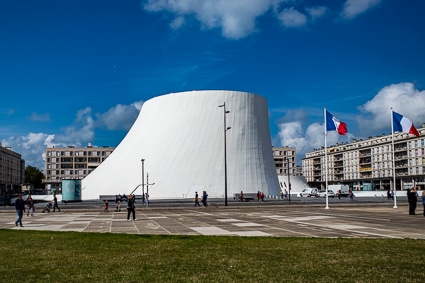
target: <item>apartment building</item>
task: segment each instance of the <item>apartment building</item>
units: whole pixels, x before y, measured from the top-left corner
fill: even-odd
[[[288,171],[290,175],[297,175],[298,169],[297,171],[296,160],[296,148],[294,147],[272,147],[274,162],[276,169],[277,175],[288,175]]]
[[[0,194],[2,198],[16,193],[20,191],[21,187],[24,182],[25,176],[25,161],[21,158],[21,154],[15,152],[9,147],[3,147],[0,142]]]
[[[310,185],[315,187],[324,188],[327,174],[328,184],[348,184],[352,190],[382,190],[393,189],[394,176],[393,172],[395,171],[396,186],[397,190],[410,188],[415,185],[425,185],[425,180],[424,176],[425,170],[425,127],[417,129],[422,136],[418,137],[404,133],[394,133],[394,153],[393,150],[393,141],[392,134],[372,137],[364,140],[359,140],[353,139],[351,143],[346,142],[341,144],[332,145],[327,148],[327,161],[325,164],[325,154],[324,147],[315,150],[306,154],[302,161],[302,166],[303,174]]]
[[[44,183],[48,190],[54,192],[61,192],[62,182],[63,179],[82,179],[92,172],[96,168],[112,153],[115,148],[105,146],[103,147],[94,147],[90,144],[85,148],[77,148],[73,146],[70,146],[66,148],[46,148],[45,178]]]

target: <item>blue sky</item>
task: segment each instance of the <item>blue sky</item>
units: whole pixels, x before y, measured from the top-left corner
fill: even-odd
[[[144,101],[163,94],[189,90],[224,89],[252,92],[267,97],[270,114],[271,137],[274,146],[296,146],[299,161],[307,152],[324,145],[323,107],[348,125],[348,134],[342,137],[331,131],[328,136],[328,145],[378,135],[391,133],[390,108],[408,117],[418,128],[425,120],[425,16],[425,0],[371,0],[167,0],[105,0],[2,0],[0,7],[0,141],[22,155],[28,165],[44,169],[43,155],[47,146],[85,146],[90,142],[95,146],[117,146],[135,120]]]

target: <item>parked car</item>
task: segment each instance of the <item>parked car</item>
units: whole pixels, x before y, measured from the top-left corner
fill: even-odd
[[[300,196],[301,197],[309,197],[316,196],[317,192],[317,189],[315,188],[305,188],[301,191]]]
[[[317,196],[320,197],[326,197],[326,190],[320,190]],[[334,194],[333,190],[328,190],[328,197],[333,197],[331,198],[335,197],[335,192]]]

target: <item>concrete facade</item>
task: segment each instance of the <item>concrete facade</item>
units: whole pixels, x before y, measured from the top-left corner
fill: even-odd
[[[227,173],[227,194],[230,199],[234,193],[242,191],[249,193],[262,191],[267,195],[278,195],[280,190],[273,158],[268,117],[267,100],[263,97],[245,92],[213,90],[209,91],[191,91],[164,95],[153,98],[145,102],[138,117],[126,136],[106,161],[82,180],[82,200],[98,199],[100,195],[110,195],[134,193],[138,195],[147,192],[149,182],[149,194],[151,198],[162,199],[193,198],[196,191],[201,195],[204,190],[212,197],[221,198],[225,196],[225,173]],[[226,138],[227,172],[225,168],[225,136]],[[224,102],[229,113],[225,114],[223,106]],[[228,126],[232,129],[225,130]]]
[[[54,190],[60,193],[63,179],[73,179],[80,180],[92,172],[96,168],[113,152],[114,148],[108,147],[94,147],[90,144],[85,148],[78,148],[71,146],[64,148],[60,148],[54,147],[50,148],[46,148],[45,179],[43,181],[48,191]]]

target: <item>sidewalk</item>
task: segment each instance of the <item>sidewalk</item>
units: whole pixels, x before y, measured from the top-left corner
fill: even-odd
[[[137,221],[127,221],[127,211],[104,213],[100,203],[85,203],[81,205],[60,205],[61,212],[42,213],[39,207],[34,217],[24,215],[23,222],[24,227],[16,227],[14,223],[17,217],[13,207],[0,209],[0,229],[67,231],[108,233],[147,234],[176,235],[212,235],[245,236],[304,237],[333,237],[374,238],[416,238],[425,239],[423,228],[425,218],[422,213],[422,207],[418,206],[417,215],[412,216],[408,215],[408,207],[403,204],[395,209],[390,202],[372,203],[342,204],[332,203],[327,210],[322,204],[294,202],[294,204],[271,204],[239,205],[233,204],[227,207],[216,205],[211,205],[207,208],[201,207],[194,207],[189,203],[170,205],[160,207],[151,205],[147,208],[136,208]],[[111,205],[111,212],[115,208]]]

